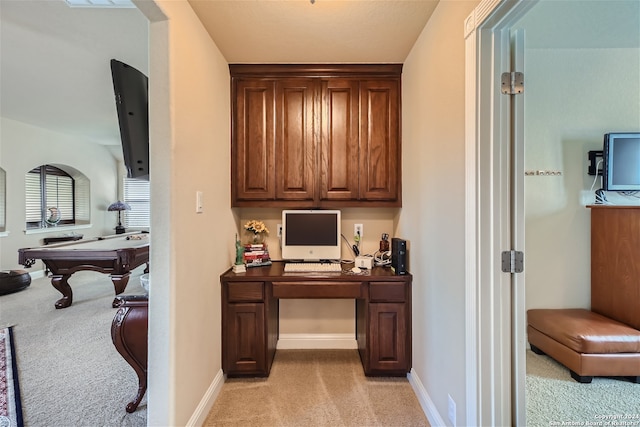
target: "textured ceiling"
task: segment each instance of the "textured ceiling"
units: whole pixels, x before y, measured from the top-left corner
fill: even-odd
[[[413,0],[409,1],[393,0],[361,1],[355,0],[317,0],[312,4],[309,0],[262,1],[189,0],[190,4],[229,63],[383,63],[388,62],[403,63],[437,4],[439,0]]]
[[[606,0],[602,1],[594,0],[541,0],[513,27],[526,29],[526,48],[561,49],[640,48],[640,0]]]

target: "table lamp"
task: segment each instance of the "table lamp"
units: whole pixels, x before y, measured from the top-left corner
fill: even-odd
[[[115,202],[110,205],[109,206],[107,210],[110,211],[117,211],[118,213],[118,224],[115,229],[116,230],[116,234],[122,234],[125,232],[125,228],[121,223],[121,211],[127,210],[131,209],[129,205],[126,203],[119,201]]]

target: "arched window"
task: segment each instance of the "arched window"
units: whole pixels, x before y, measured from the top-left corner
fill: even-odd
[[[73,175],[59,167],[48,165],[41,165],[28,172],[25,177],[26,189],[25,193],[26,209],[26,229],[46,228],[54,226],[74,225],[80,223],[88,223],[89,215],[88,211],[89,203],[88,179],[76,171]],[[79,175],[79,179],[74,175]]]

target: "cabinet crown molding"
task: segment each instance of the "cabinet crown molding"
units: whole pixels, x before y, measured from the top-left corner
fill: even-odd
[[[229,64],[230,73],[232,77],[258,77],[262,78],[279,77],[377,77],[401,77],[403,64],[391,63],[386,64]]]

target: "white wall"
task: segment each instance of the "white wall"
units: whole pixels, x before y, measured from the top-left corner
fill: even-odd
[[[7,209],[6,215],[8,236],[1,238],[0,270],[24,268],[18,264],[18,248],[40,246],[44,237],[60,235],[73,231],[67,227],[57,227],[56,230],[25,235],[25,174],[32,169],[43,164],[65,165],[75,168],[89,178],[91,195],[91,227],[72,230],[77,233],[82,234],[87,238],[110,234],[117,223],[117,218],[113,212],[107,212],[106,208],[118,198],[118,163],[108,147],[86,142],[76,136],[61,134],[5,118],[0,118],[0,166],[6,171]],[[36,270],[39,263],[31,271]]]
[[[413,275],[413,370],[423,385],[437,412],[432,422],[451,424],[448,418],[448,394],[452,397],[457,406],[456,425],[466,425],[466,400],[465,377],[473,373],[465,373],[465,261],[464,218],[465,206],[464,63],[465,47],[463,35],[463,22],[479,1],[441,1],[405,62],[403,73],[403,206],[399,219],[397,234],[408,240],[410,269]]]
[[[156,1],[162,12],[148,2],[139,2],[139,7],[152,22],[150,26],[150,134],[151,190],[152,195],[149,378],[149,425],[181,425],[201,423],[212,402],[210,393],[221,376],[221,312],[219,277],[234,261],[234,239],[237,223],[230,208],[230,98],[228,65],[186,1]],[[196,214],[196,191],[202,191],[204,198],[204,213]]]
[[[526,308],[545,308],[590,307],[590,210],[584,206],[594,202],[594,190],[601,187],[600,179],[591,190],[594,177],[587,174],[589,150],[602,150],[603,134],[612,131],[640,131],[640,49],[634,48],[610,49],[525,49],[526,92],[525,97],[525,170],[559,170],[563,175],[549,176],[529,176],[525,177],[526,295]],[[608,193],[608,198],[622,204],[640,204],[640,199],[616,197],[616,193]]]

